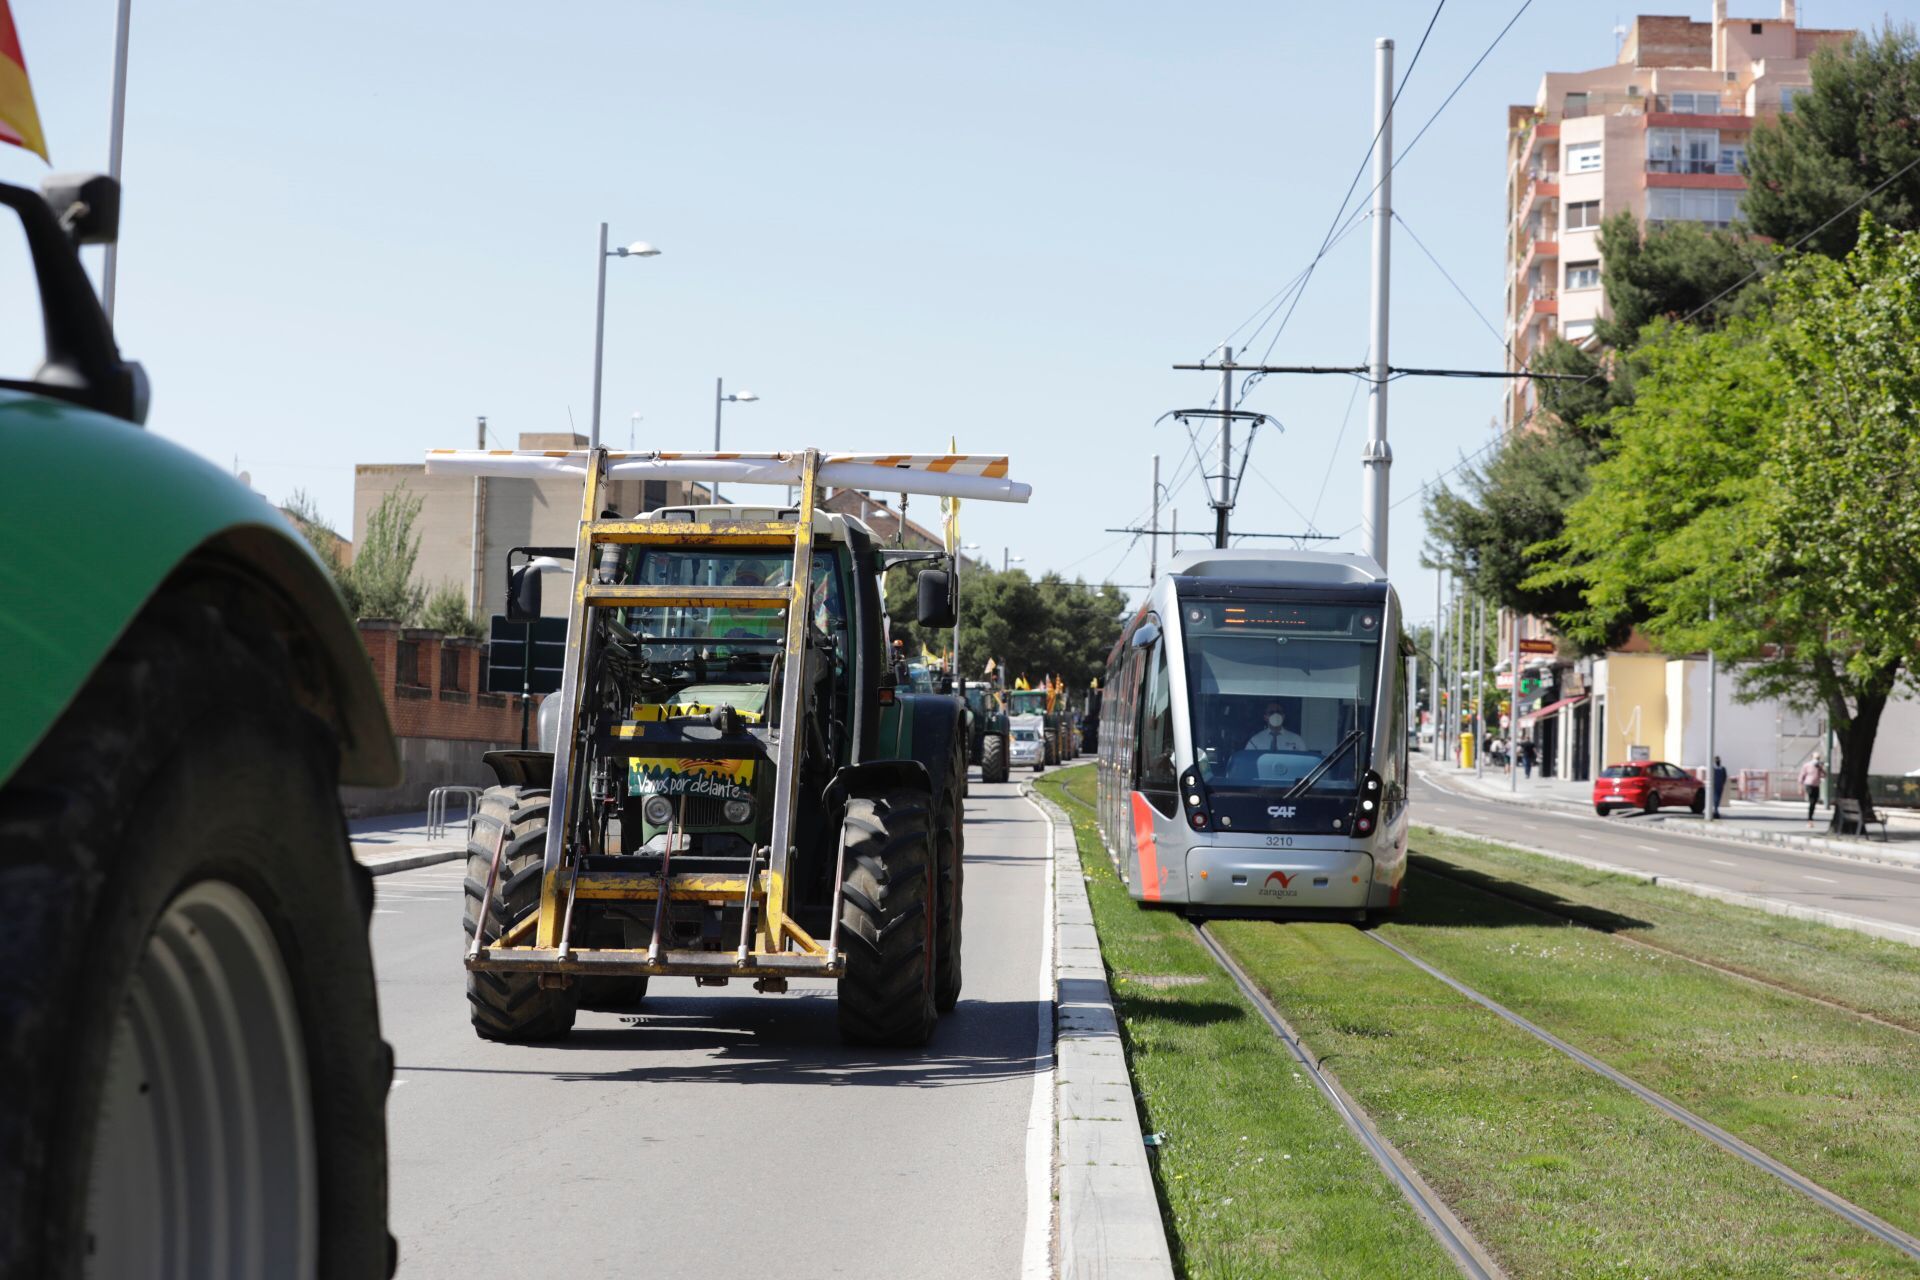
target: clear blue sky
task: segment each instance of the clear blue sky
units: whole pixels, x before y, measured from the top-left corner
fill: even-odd
[[[1211,526],[1186,435],[1160,413],[1210,400],[1216,380],[1167,367],[1202,357],[1311,258],[1370,139],[1373,37],[1394,36],[1403,72],[1432,10],[1431,0],[1332,5],[762,3],[517,5],[134,3],[118,321],[123,350],[147,364],[155,389],[151,428],[251,477],[271,499],[305,488],[342,527],[349,523],[354,462],[413,461],[430,447],[471,445],[477,413],[499,437],[586,426],[590,398],[595,233],[654,242],[664,256],[609,264],[604,436],[623,445],[636,411],[642,447],[706,448],[716,374],[765,398],[727,409],[728,448],[966,449],[1007,452],[1036,493],[1030,506],[967,505],[964,537],[1090,581],[1145,582],[1146,546],[1101,531],[1144,516],[1155,450],[1185,526]],[[1532,98],[1541,73],[1610,62],[1615,11],[1537,0],[1395,175],[1395,207],[1495,328],[1500,325],[1504,108]],[[1258,439],[1235,522],[1242,529],[1346,531],[1357,523],[1366,401],[1347,378],[1273,378],[1248,401],[1286,425]],[[114,0],[11,0],[57,169],[106,168]],[[1395,500],[1485,443],[1500,403],[1497,384],[1403,380],[1391,390]],[[1501,346],[1401,229],[1396,228],[1392,355],[1402,365],[1499,367]],[[1365,228],[1326,257],[1272,360],[1356,364],[1367,349]],[[1442,13],[1398,109],[1403,146],[1511,15],[1519,0],[1451,0]],[[1391,562],[1415,618],[1431,614],[1432,576],[1416,569],[1422,531],[1417,498],[1393,511]],[[1885,4],[1816,0],[1800,4],[1802,25],[1870,25]],[[0,147],[0,180],[38,183],[38,159]],[[1650,6],[1706,19],[1708,0]]]

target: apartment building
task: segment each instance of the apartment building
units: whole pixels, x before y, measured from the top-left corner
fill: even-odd
[[[1512,367],[1521,368],[1554,336],[1588,343],[1604,310],[1598,230],[1603,218],[1625,209],[1646,225],[1683,221],[1724,228],[1739,220],[1746,144],[1755,122],[1792,110],[1793,97],[1809,88],[1808,59],[1817,46],[1849,40],[1854,31],[1799,28],[1794,0],[1782,0],[1778,18],[1729,18],[1726,0],[1713,0],[1709,22],[1671,16],[1638,16],[1626,30],[1615,64],[1592,71],[1544,74],[1534,101],[1508,110],[1506,328]],[[1509,431],[1525,424],[1535,409],[1534,388],[1517,379],[1504,410]]]

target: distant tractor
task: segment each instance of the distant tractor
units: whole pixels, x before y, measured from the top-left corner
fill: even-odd
[[[580,1009],[628,1008],[644,999],[650,978],[683,974],[707,986],[750,980],[759,991],[784,991],[792,978],[837,978],[840,1031],[848,1042],[906,1048],[923,1044],[960,995],[966,745],[959,697],[897,685],[888,645],[881,578],[890,568],[935,561],[917,574],[917,623],[928,628],[953,626],[952,586],[945,554],[881,548],[861,521],[820,508],[824,485],[1024,502],[1029,489],[1005,479],[1004,458],[777,455],[619,455],[600,450],[566,455],[432,454],[429,472],[520,475],[571,471],[584,479],[561,689],[543,708],[543,751],[491,754],[500,784],[483,795],[469,852],[465,917],[470,1020],[482,1038],[521,1042],[565,1036]],[[798,485],[796,507],[691,506],[614,519],[601,514],[605,482],[623,477]],[[509,576],[510,617],[539,614],[535,565]]]
[[[1051,766],[1071,759],[1077,754],[1072,719],[1067,715],[1060,694],[1045,688],[1010,691],[1007,696],[1009,714],[1015,717],[1038,716],[1041,721],[1045,765]]]
[[[983,783],[999,783],[1007,781],[1009,777],[1011,732],[1002,692],[997,685],[982,681],[968,681],[965,685],[965,699],[970,712],[969,761],[981,767]]]

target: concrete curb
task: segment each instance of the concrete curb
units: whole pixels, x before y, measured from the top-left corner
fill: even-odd
[[[466,849],[437,850],[419,854],[403,855],[379,861],[360,861],[370,874],[376,876],[404,871],[455,860],[466,856]]]
[[[1710,830],[1688,830],[1669,833],[1696,839],[1767,847],[1909,869],[1920,868],[1920,854],[1910,854],[1882,846],[1845,843],[1829,839],[1751,831],[1723,826]],[[1588,805],[1548,798],[1532,798],[1488,792],[1470,784],[1461,785],[1461,780],[1434,765],[1415,765],[1418,775],[1438,787],[1462,798],[1477,799],[1518,808],[1552,811],[1590,821],[1603,822]]]
[[[1736,891],[1677,877],[1661,875],[1543,847],[1446,826],[1415,821],[1418,825],[1443,835],[1513,848],[1588,868],[1775,915],[1845,929],[1889,941],[1920,947],[1920,929]]]
[[[1025,781],[1020,790],[1050,821],[1055,865],[1055,1147],[1058,1230],[1057,1275],[1064,1280],[1087,1277],[1165,1280],[1173,1275],[1171,1255],[1157,1199],[1107,977],[1087,895],[1071,819]]]

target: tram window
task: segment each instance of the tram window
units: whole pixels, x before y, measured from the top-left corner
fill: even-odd
[[[1137,753],[1138,785],[1143,792],[1157,791],[1171,794],[1176,788],[1172,703],[1166,644],[1160,643],[1153,646],[1141,711],[1139,745]]]

